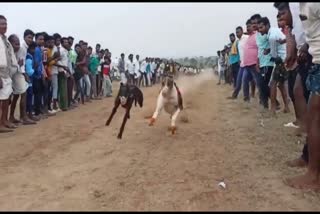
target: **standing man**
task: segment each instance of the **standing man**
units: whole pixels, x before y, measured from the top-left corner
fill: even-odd
[[[236,99],[241,89],[243,76],[244,70],[243,58],[244,52],[244,46],[247,40],[248,36],[248,35],[243,34],[243,28],[240,26],[236,28],[236,35],[238,39],[238,46],[239,62],[240,65],[239,70],[237,76],[236,82],[236,86],[231,97],[229,98],[233,99]]]
[[[258,81],[259,81],[257,77],[257,72],[259,72],[258,51],[258,49],[256,41],[256,33],[251,22],[253,20],[249,19],[246,23],[247,30],[248,34],[248,38],[246,44],[245,42],[244,49],[243,64],[245,68],[245,70],[243,76],[243,87],[244,101],[246,102],[250,102],[249,85],[249,81],[254,81],[259,87]]]
[[[230,40],[232,44],[231,46],[231,50],[229,56],[229,62],[231,66],[232,75],[233,85],[235,89],[236,87],[237,77],[239,69],[239,64],[240,58],[239,53],[238,40],[236,40],[234,33],[231,33],[229,36]]]
[[[136,59],[134,63],[135,71],[135,76],[134,83],[137,87],[138,85],[138,84],[141,74],[140,66],[139,55],[136,55]]]
[[[285,35],[281,31],[279,28],[271,28],[269,20],[267,17],[264,17],[259,20],[259,30],[262,35],[267,35],[268,41],[271,49],[266,49],[263,54],[267,55],[270,51],[271,61],[274,62],[274,67],[269,85],[270,85],[271,109],[272,113],[275,114],[276,110],[277,84],[279,83],[279,89],[280,89],[284,104],[285,107],[284,110],[285,113],[289,112],[289,102],[286,88],[285,88],[288,76],[288,74],[285,68],[284,62],[286,57],[286,45],[279,42],[279,40],[285,39]]]
[[[12,62],[14,58],[14,52],[12,47],[5,35],[7,30],[7,21],[4,16],[0,15],[0,34],[1,38],[0,45],[0,104],[1,108],[0,133],[4,133],[11,132],[17,127],[13,124],[8,121],[8,115],[9,99],[12,92],[12,86],[11,73],[12,75],[11,68]]]
[[[120,73],[121,81],[124,84],[128,83],[127,82],[126,72],[126,68],[125,66],[126,64],[125,59],[125,55],[126,54],[122,53],[118,63],[118,69]]]
[[[129,84],[134,84],[135,74],[135,65],[133,61],[133,54],[131,54],[128,56],[128,60],[126,64],[126,72],[128,73],[129,77]]]
[[[313,2],[300,2],[300,16],[306,36],[306,41],[309,46],[309,52],[313,58],[312,62],[314,64],[310,70],[307,79],[307,87],[311,92],[308,105],[307,128],[308,142],[308,171],[304,175],[285,180],[285,183],[294,188],[320,190],[320,180],[319,176],[320,172],[320,137],[319,133],[320,127],[320,48],[320,4]]]

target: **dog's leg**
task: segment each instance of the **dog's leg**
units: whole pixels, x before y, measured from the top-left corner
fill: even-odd
[[[157,100],[157,104],[156,109],[150,121],[149,126],[151,126],[155,123],[156,119],[161,111],[163,107],[163,97],[161,93],[160,93]]]
[[[177,108],[176,112],[172,115],[171,122],[171,130],[172,134],[175,134],[176,130],[176,126],[175,123],[178,116],[181,110],[179,109],[181,108]]]
[[[120,131],[117,137],[119,138],[117,139],[122,139],[122,135],[127,121],[128,120],[128,116],[130,112],[132,106],[132,102],[131,101],[129,105],[128,103],[128,107],[126,108],[126,112],[124,116],[122,124],[120,128]]]
[[[117,99],[113,108],[112,111],[111,115],[110,115],[108,120],[107,121],[105,125],[108,126],[110,125],[111,121],[112,120],[115,113],[116,113],[117,109],[118,108],[120,104],[120,100],[118,99]]]

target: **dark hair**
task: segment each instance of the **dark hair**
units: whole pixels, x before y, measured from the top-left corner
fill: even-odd
[[[92,47],[90,46],[87,48],[92,50]]]
[[[0,19],[2,19],[7,20],[5,16],[1,15],[0,14]]]
[[[62,43],[65,41],[69,42],[68,38],[66,37],[62,37],[61,40]]]
[[[251,24],[251,19],[249,19],[246,21],[246,25]]]
[[[57,33],[55,33],[54,35],[53,33],[54,40],[60,39],[61,41],[61,35]]]
[[[98,43],[97,45],[96,43],[96,48],[97,46],[101,47],[102,46]]]
[[[45,32],[41,32],[45,39],[48,35],[49,34]]]
[[[81,48],[79,44],[76,44],[75,47],[76,49],[77,47]]]
[[[74,39],[71,35],[70,37],[69,35],[68,40],[74,40]]]
[[[261,15],[259,14],[253,14],[255,15],[251,16],[250,20],[258,19],[258,21],[261,17]]]
[[[44,41],[45,39],[45,42],[52,40],[54,40],[54,37],[50,35],[46,35],[48,36],[45,36]]]
[[[289,4],[289,2],[275,2],[273,6],[279,10],[289,10],[290,9]]]
[[[27,36],[32,35],[33,38],[35,35],[33,31],[29,29],[26,29],[24,32],[24,38]]]
[[[13,42],[14,38],[18,38],[19,37],[15,34],[11,34],[8,38],[8,40],[11,44]]]
[[[33,40],[32,42],[28,47],[28,51],[31,49],[35,49],[37,46],[35,42]]]
[[[124,56],[126,54],[122,53],[121,52],[121,56]]]
[[[83,45],[88,45],[88,43],[87,42],[83,42]]]
[[[38,37],[43,36],[44,36],[43,33],[36,33],[35,35],[35,39],[38,39]]]
[[[264,17],[260,19],[258,23],[259,25],[261,23],[265,25],[266,27],[266,25],[270,25],[269,19],[266,17]]]
[[[243,28],[240,26],[239,25],[236,29],[236,30],[240,30],[243,31]]]
[[[231,36],[235,37],[235,35],[236,34],[232,33],[228,36],[231,37]]]

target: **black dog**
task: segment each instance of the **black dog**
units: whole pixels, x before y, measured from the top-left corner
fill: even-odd
[[[135,106],[137,106],[137,101],[140,107],[144,106],[143,105],[143,94],[142,92],[137,86],[120,83],[120,88],[117,96],[115,100],[114,106],[111,114],[109,118],[106,123],[106,126],[109,126],[113,117],[117,110],[117,109],[120,105],[124,108],[126,109],[125,115],[121,126],[120,131],[117,137],[120,139],[122,138],[122,134],[124,130],[125,125],[127,121],[127,119],[130,119],[130,111],[133,104],[133,102],[135,102]]]

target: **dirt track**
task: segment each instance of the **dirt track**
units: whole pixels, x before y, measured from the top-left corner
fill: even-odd
[[[300,210],[320,210],[319,194],[295,190],[283,185],[282,178],[303,172],[304,170],[290,169],[283,163],[298,156],[303,145],[303,138],[299,144],[291,129],[283,127],[283,123],[290,121],[294,117],[280,113],[278,119],[262,118],[257,107],[256,99],[250,106],[245,106],[241,98],[237,101],[226,100],[231,91],[230,86],[217,86],[211,75],[202,75],[195,77],[187,77],[178,81],[184,96],[185,112],[179,116],[189,118],[189,123],[184,123],[179,120],[177,135],[172,137],[167,130],[170,123],[168,114],[161,114],[154,127],[148,127],[145,117],[152,113],[159,87],[143,89],[145,98],[144,108],[134,108],[121,141],[116,138],[123,116],[123,109],[117,113],[110,127],[105,127],[104,123],[112,108],[113,99],[98,101],[69,112],[60,113],[55,117],[42,121],[36,126],[21,127],[13,134],[0,135],[0,210],[168,210]],[[225,190],[216,185],[223,179],[227,186]],[[264,127],[260,124],[262,119]]]

